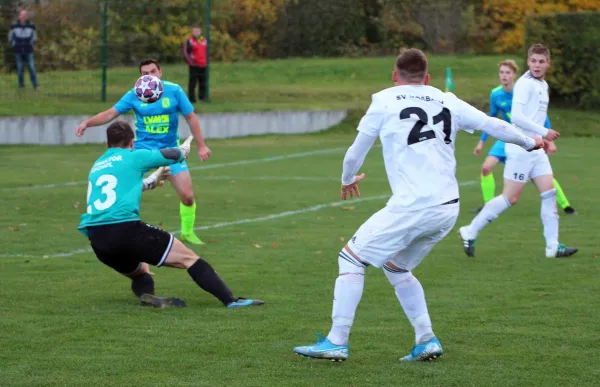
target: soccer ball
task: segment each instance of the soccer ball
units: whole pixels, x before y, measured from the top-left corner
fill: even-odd
[[[147,103],[151,103],[155,102],[161,98],[164,88],[162,83],[160,79],[151,75],[144,75],[139,78],[135,84],[134,89],[137,98],[143,102]]]

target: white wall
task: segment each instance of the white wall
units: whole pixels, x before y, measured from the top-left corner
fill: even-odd
[[[282,112],[250,112],[206,114],[198,115],[203,132],[207,139],[238,137],[274,133],[286,134],[314,132],[326,129],[342,121],[347,115],[347,111],[286,111]],[[76,137],[75,132],[76,127],[89,116],[41,116],[39,117],[8,117],[0,118],[0,144],[21,144],[62,145],[92,143],[105,143],[105,126],[88,129],[83,137]],[[183,117],[179,118],[179,132],[181,137],[186,137],[190,132]],[[134,117],[129,114],[118,118],[133,123]]]

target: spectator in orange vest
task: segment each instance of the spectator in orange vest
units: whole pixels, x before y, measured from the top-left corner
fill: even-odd
[[[197,82],[199,85],[198,100],[204,100],[206,96],[206,75],[207,53],[207,40],[202,36],[202,32],[199,26],[195,25],[192,30],[192,34],[186,41],[183,48],[185,58],[189,66],[189,73],[188,96],[191,102],[196,102],[195,91]]]

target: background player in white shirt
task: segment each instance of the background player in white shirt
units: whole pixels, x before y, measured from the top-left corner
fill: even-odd
[[[455,172],[454,142],[459,128],[471,133],[483,128],[492,136],[530,150],[542,148],[543,142],[540,137],[533,139],[522,134],[505,121],[490,117],[454,96],[427,85],[430,78],[427,72],[427,59],[421,50],[411,49],[402,52],[397,58],[392,77],[395,86],[373,95],[372,103],[359,125],[357,138],[346,154],[343,164],[341,199],[360,195],[357,185],[366,175],[355,176],[378,136],[381,140],[386,171],[393,194],[386,206],[366,221],[338,255],[339,275],[335,284],[331,331],[327,337],[320,337],[316,344],[294,348],[294,352],[303,356],[333,360],[345,360],[349,355],[348,340],[356,309],[363,293],[365,268],[370,265],[383,268],[408,318],[415,329],[416,343],[411,353],[400,360],[430,360],[442,355],[441,345],[433,333],[422,286],[411,272],[439,241],[443,239],[454,226],[459,212],[459,192]]]
[[[553,172],[546,152],[552,154],[557,150],[553,141],[560,135],[555,131],[544,127],[549,101],[548,86],[543,77],[550,66],[550,51],[542,44],[533,44],[528,51],[528,63],[529,71],[522,75],[515,85],[511,112],[513,124],[525,135],[542,135],[545,139],[545,148],[529,153],[512,144],[507,144],[505,148],[507,159],[504,171],[504,184],[503,193],[488,202],[468,226],[461,227],[459,231],[467,256],[475,256],[475,241],[480,231],[503,212],[517,202],[527,182],[531,180],[541,194],[541,215],[546,243],[545,257],[567,257],[576,253],[579,249],[567,246],[558,242],[559,220],[556,203],[556,191],[553,181]]]

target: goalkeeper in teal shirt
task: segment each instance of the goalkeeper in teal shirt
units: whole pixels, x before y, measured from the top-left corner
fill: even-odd
[[[228,308],[234,308],[265,304],[260,300],[234,297],[228,287],[209,264],[167,232],[142,222],[139,216],[139,204],[143,190],[152,189],[168,176],[162,167],[145,179],[143,178],[144,172],[154,168],[169,166],[173,169],[180,168],[190,150],[190,141],[186,141],[180,148],[175,147],[156,150],[134,150],[134,133],[129,123],[118,121],[111,124],[107,129],[107,150],[93,165],[89,174],[86,213],[82,215],[79,230],[89,238],[93,251],[101,262],[132,280],[132,289],[142,305],[159,307],[174,306],[182,307],[186,305],[181,299],[157,297],[154,294],[154,282],[150,274],[148,264],[186,269],[191,277],[201,288],[215,296]]]
[[[77,136],[82,136],[87,128],[106,124],[118,116],[133,110],[135,114],[136,139],[134,149],[144,149],[151,150],[177,146],[178,138],[179,112],[184,116],[198,147],[198,156],[203,161],[210,157],[211,151],[205,144],[198,120],[194,112],[194,108],[181,86],[167,81],[163,81],[164,90],[160,99],[153,103],[144,103],[137,98],[133,90],[128,91],[113,107],[90,118],[79,125],[76,130]],[[203,244],[194,231],[196,208],[191,177],[186,162],[173,166],[170,178],[169,178],[180,198],[181,236],[182,240],[194,244]],[[149,59],[141,62],[139,68],[141,75],[150,75],[162,78],[162,72],[157,61]]]
[[[518,70],[516,63],[512,60],[506,60],[499,63],[499,77],[502,84],[492,90],[490,96],[490,116],[497,117],[499,113],[504,121],[511,122],[511,113],[514,83],[514,79]],[[485,204],[496,196],[495,191],[495,179],[492,172],[498,163],[505,163],[506,159],[505,148],[505,143],[501,141],[496,141],[490,150],[482,166],[481,179],[481,185],[484,203]],[[575,214],[576,212],[571,206],[558,181],[554,178],[554,183],[557,193],[557,203],[563,210],[567,214]],[[475,155],[480,156],[485,142],[488,136],[484,132],[474,150]],[[546,116],[545,127],[551,129],[550,120]],[[478,213],[483,207],[481,207],[470,212]]]

